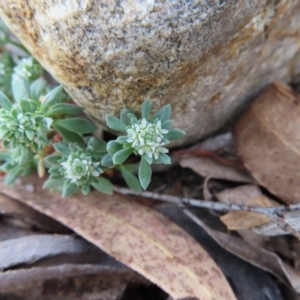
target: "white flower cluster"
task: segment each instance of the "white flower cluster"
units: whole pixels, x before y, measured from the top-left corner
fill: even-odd
[[[168,149],[164,148],[163,146],[170,142],[163,138],[163,134],[168,133],[168,130],[161,127],[161,120],[154,124],[149,122],[145,119],[143,119],[137,123],[133,124],[132,126],[127,129],[127,142],[130,143],[135,152],[141,155],[146,154],[150,158],[155,157],[153,158],[158,159],[159,153],[168,153]]]
[[[33,57],[30,57],[26,58],[22,58],[14,68],[14,73],[25,78],[28,80],[35,75],[34,74],[34,62]]]
[[[78,185],[85,185],[89,181],[91,177],[97,177],[102,173],[102,169],[99,167],[100,163],[101,162],[92,162],[91,157],[83,155],[78,156],[76,153],[71,153],[68,157],[66,161],[61,163],[62,168],[63,166],[63,171],[65,178],[70,180],[70,182],[75,184]]]

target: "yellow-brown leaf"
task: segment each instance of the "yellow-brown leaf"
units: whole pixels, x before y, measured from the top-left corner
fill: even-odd
[[[36,190],[33,194],[29,192],[19,183],[14,189],[4,186],[1,181],[0,185],[1,193],[8,195],[61,222],[126,265],[137,271],[161,287],[175,299],[190,297],[203,300],[234,300],[235,296],[221,271],[206,251],[191,237],[182,229],[160,214],[146,207],[140,205],[122,196],[117,195],[107,196],[93,191],[88,197],[79,195],[63,199],[57,194],[53,194],[40,188],[42,182],[36,178],[26,179],[26,182],[36,184]]]

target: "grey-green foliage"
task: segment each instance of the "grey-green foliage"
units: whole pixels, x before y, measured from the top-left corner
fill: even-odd
[[[14,182],[20,175],[25,176],[30,174],[36,170],[37,160],[32,151],[28,149],[22,149],[22,150],[18,148],[14,149],[9,148],[5,151],[0,153],[0,160],[5,162],[1,165],[0,170],[6,172],[5,180],[5,184],[10,184]]]
[[[8,51],[4,51],[0,53],[0,91],[2,92],[10,98],[12,97],[11,85],[10,84],[13,71],[14,64],[10,54]]]
[[[151,180],[152,173],[150,165],[153,163],[157,163],[170,164],[170,158],[167,154],[168,150],[165,146],[170,143],[171,140],[176,140],[182,138],[185,134],[181,129],[171,128],[173,124],[173,120],[169,120],[171,113],[171,106],[167,105],[160,108],[151,118],[151,103],[149,100],[145,100],[142,105],[141,110],[141,118],[138,118],[130,109],[123,109],[119,118],[107,115],[106,120],[108,127],[116,131],[126,133],[126,135],[118,137],[115,141],[110,141],[107,146],[107,148],[112,164],[117,165],[121,164],[133,153],[141,156],[141,160],[138,172],[140,183],[143,189],[147,188]]]
[[[62,194],[64,198],[74,193],[80,189],[85,196],[90,192],[91,186],[103,193],[112,194],[112,185],[106,178],[99,176],[104,171],[105,167],[100,164],[102,158],[106,152],[106,143],[102,140],[91,136],[87,141],[87,145],[85,149],[83,149],[76,145],[60,143],[53,144],[56,152],[45,159],[46,164],[50,166],[49,172],[50,174],[49,179],[45,182],[44,187],[52,189],[62,189]]]
[[[5,148],[18,149],[21,151],[29,149],[34,153],[46,146],[47,142],[47,132],[51,130],[52,118],[46,116],[45,112],[41,108],[41,104],[39,101],[31,99],[30,87],[27,81],[20,76],[14,75],[12,81],[13,93],[15,97],[15,102],[13,103],[2,93],[0,91],[0,104],[2,108],[0,110],[0,139],[2,140],[2,144]]]
[[[2,19],[0,17],[0,47],[2,47],[7,43],[10,41],[9,36],[9,30],[8,28]]]
[[[47,85],[44,80],[38,79],[30,84],[27,79],[14,73],[11,84],[14,100],[13,102],[0,91],[0,137],[3,147],[0,158],[6,162],[2,165],[2,170],[6,172],[6,183],[11,183],[20,175],[24,175],[28,174],[36,169],[38,161],[42,159],[46,154],[45,147],[53,143],[51,139],[54,133],[62,130],[63,134],[67,136],[70,134],[80,142],[84,143],[83,135],[77,130],[76,126],[70,128],[69,124],[79,121],[82,130],[86,133],[90,133],[96,129],[94,124],[86,120],[79,118],[72,118],[71,115],[81,113],[82,109],[76,105],[60,102],[65,98],[63,90],[61,86],[55,87],[46,94]]]

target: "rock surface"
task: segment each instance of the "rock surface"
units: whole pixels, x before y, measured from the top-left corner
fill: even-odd
[[[218,129],[234,116],[249,98],[275,79],[286,81],[296,80],[300,72],[300,2],[283,0],[227,0],[172,1],[156,0],[123,0],[117,1],[71,0],[67,1],[57,0],[24,1],[14,0],[1,1],[0,12],[4,20],[30,51],[40,62],[65,88],[75,101],[86,108],[86,112],[101,125],[104,121],[105,113],[117,115],[124,106],[139,112],[140,103],[146,98],[150,98],[156,108],[171,102],[176,126],[188,132],[182,143],[192,142]]]

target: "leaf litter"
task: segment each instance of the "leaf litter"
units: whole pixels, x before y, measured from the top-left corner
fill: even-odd
[[[152,210],[117,195],[110,197],[96,192],[87,197],[79,196],[63,199],[57,195],[41,189],[39,179],[33,177],[30,183],[35,184],[37,190],[33,193],[28,192],[19,184],[13,189],[6,187],[1,183],[1,192],[22,202],[56,219],[128,266],[137,271],[161,287],[175,299],[187,297],[197,297],[202,300],[215,299],[235,299],[230,287],[222,273],[204,249],[179,227],[161,215]]]
[[[203,270],[217,267],[204,250],[176,227],[152,211],[120,196],[115,195],[108,200],[100,194],[89,199],[77,197],[61,200],[58,196],[39,189],[38,179],[31,179],[29,186],[35,185],[34,193],[25,188],[28,183],[18,184],[16,191],[3,186],[0,201],[0,210],[5,219],[18,219],[22,223],[46,232],[61,233],[68,227],[160,286],[175,299],[197,297],[201,299],[235,299],[221,272],[217,272],[219,281],[213,280],[213,284],[210,276],[204,275]],[[209,202],[218,201],[222,203],[264,207],[277,207],[283,201],[288,204],[298,203],[297,177],[298,161],[297,143],[298,95],[289,87],[281,83],[275,83],[268,88],[250,107],[234,126],[234,141],[244,163],[239,160],[232,143],[232,136],[230,132],[220,134],[201,142],[191,148],[176,152],[172,155],[173,164],[167,169],[156,170],[162,172],[167,171],[171,173],[178,160],[181,168],[189,168],[204,178],[193,192],[202,191],[202,195],[197,196]],[[287,236],[287,231],[265,215],[247,211],[234,211],[220,215],[220,220],[227,225],[228,231],[214,229],[200,219],[184,205],[179,203],[187,215],[210,235],[223,248],[246,261],[272,274],[288,288],[281,287],[282,292],[287,292],[293,300],[298,298],[295,292],[300,294],[300,250],[299,241],[292,236]],[[65,266],[56,258],[62,254],[63,242],[60,249],[54,247],[56,235],[45,234],[45,239],[50,242],[48,251],[40,250],[35,258],[32,252],[25,248],[26,255],[15,255],[10,252],[11,263],[6,262],[6,267],[10,268],[19,264],[28,266],[24,269],[11,270],[0,273],[1,278],[10,278],[11,282],[26,279],[28,274],[47,274],[46,278],[42,278],[38,286],[44,290],[48,279],[53,281],[52,274],[61,269],[61,284],[67,286],[70,280],[80,279],[87,292],[96,288],[87,286],[89,276],[99,276],[101,283],[105,276],[100,269],[104,267],[92,260],[95,265],[88,265],[85,260],[72,261],[70,258]],[[300,211],[283,211],[281,218],[296,231],[300,231]],[[23,240],[25,245],[27,241],[36,239],[43,234],[29,230],[22,238],[0,242],[0,253],[6,242],[9,250]],[[103,299],[115,299],[122,296],[130,280],[120,284],[109,296],[102,295]],[[183,187],[180,181],[172,185],[173,194],[188,193],[192,191]],[[123,267],[114,269],[116,279],[123,272],[129,272],[133,276],[141,276],[130,269]],[[44,213],[67,226],[51,224],[43,223]],[[66,246],[65,253],[68,257],[73,252],[84,254],[86,250],[76,247],[72,250]],[[44,265],[43,259],[52,256],[58,265]],[[90,270],[78,276],[70,270]],[[75,242],[80,240],[69,235],[60,235]],[[166,276],[173,273],[178,277],[170,281]],[[189,248],[183,250],[178,245],[187,243]],[[140,202],[151,207],[141,195]],[[160,190],[167,190],[169,186],[163,185]],[[200,258],[195,254],[198,250],[202,253]],[[207,287],[200,291],[197,286]],[[267,189],[262,191],[259,185]],[[55,296],[59,298],[59,290]],[[41,293],[39,299],[44,299]],[[201,267],[195,262],[202,263]],[[225,298],[222,293],[228,294]],[[291,158],[287,159],[291,152]]]

